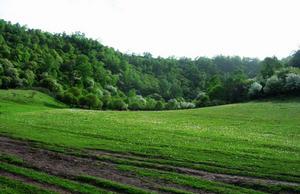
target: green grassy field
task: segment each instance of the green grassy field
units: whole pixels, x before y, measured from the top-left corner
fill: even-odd
[[[1,163],[0,170],[19,176],[25,176],[31,180],[56,186],[70,192],[93,193],[98,189],[99,193],[111,192],[122,193],[141,193],[145,192],[185,193],[211,192],[220,193],[256,193],[265,192],[269,193],[284,192],[296,193],[300,192],[300,99],[277,100],[243,103],[189,110],[136,112],[100,111],[70,109],[46,95],[35,91],[13,90],[0,90],[0,132],[2,136],[17,141],[24,142],[37,149],[41,149],[71,157],[86,158],[108,165],[112,166],[111,174],[118,174],[124,178],[98,175],[91,173],[63,174],[52,171],[40,165],[34,166],[27,161],[31,161],[20,152],[4,153],[0,156]],[[29,183],[15,183],[12,177],[2,177],[0,173],[1,190],[11,193],[18,193],[20,189],[47,190],[47,186],[40,188]],[[86,189],[82,188],[75,190],[78,183],[86,185]],[[65,187],[59,179],[63,179],[69,187]],[[15,184],[19,187],[10,186]],[[3,149],[1,153],[8,149]]]

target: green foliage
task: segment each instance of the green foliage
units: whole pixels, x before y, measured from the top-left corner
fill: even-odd
[[[48,89],[52,92],[56,93],[60,93],[62,90],[62,86],[58,83],[57,82],[55,79],[48,77],[45,78],[40,81],[40,86]]]
[[[180,103],[175,99],[170,99],[166,104],[165,108],[170,110],[173,109],[179,109],[180,107]]]
[[[131,110],[142,110],[146,108],[147,102],[142,96],[138,95],[130,97],[129,96],[129,101],[128,108]]]
[[[110,101],[112,102],[109,102],[109,108],[115,110],[127,110],[128,106],[121,98],[115,98]]]
[[[157,101],[156,105],[155,106],[155,110],[163,110],[165,107],[164,103],[161,101]]]
[[[300,68],[300,50],[296,51],[292,56],[292,60],[291,58],[290,63],[291,66]]]
[[[73,93],[69,92],[65,92],[61,98],[61,101],[67,104],[74,105],[76,106],[78,103],[78,98],[76,96],[75,97]]]
[[[196,104],[197,107],[201,107],[209,105],[209,100],[210,102],[209,96],[204,92],[199,92],[199,93],[196,98],[195,100]]]
[[[265,58],[262,62],[262,65],[261,74],[263,78],[268,78],[272,76],[275,72],[277,70],[281,68],[282,66],[281,62],[275,57],[269,57]]]
[[[97,109],[101,109],[103,105],[103,103],[93,94],[88,94],[85,96],[81,96],[79,99],[79,103],[82,108]]]
[[[286,75],[286,82],[284,86],[286,91],[290,92],[299,93],[300,91],[300,74],[299,74],[290,73]]]
[[[248,92],[249,97],[252,98],[256,98],[261,96],[262,94],[262,85],[257,82],[253,82],[250,86]]]
[[[217,56],[213,58],[199,57],[194,59],[184,58],[177,59],[172,57],[166,58],[154,58],[149,52],[142,55],[128,54],[123,54],[96,41],[85,37],[83,33],[68,34],[53,34],[27,28],[23,26],[0,20],[1,27],[0,32],[0,87],[5,89],[12,88],[28,88],[43,87],[59,99],[73,106],[80,106],[88,108],[101,107],[101,102],[98,107],[98,101],[103,101],[103,109],[112,109],[116,107],[123,110],[128,108],[133,110],[174,109],[192,107],[194,102],[199,106],[213,105],[217,102],[227,103],[244,101],[248,99],[248,89],[250,85],[247,80],[256,76],[260,73],[262,77],[261,83],[265,83],[267,79],[281,70],[283,64],[289,64],[294,67],[299,67],[299,51],[295,52],[289,60],[283,62],[274,57],[268,57],[261,62],[258,59],[222,56]],[[176,106],[170,103],[163,106],[158,101],[167,102],[171,99],[178,99],[182,97],[185,104]],[[206,92],[211,102],[201,102],[196,99],[200,91]],[[131,98],[130,90],[135,90],[135,96],[140,96],[144,99],[151,97],[151,101]],[[119,102],[117,107],[111,99],[121,98],[129,107]],[[89,93],[95,95],[98,100],[84,97]],[[79,88],[79,92],[73,92],[68,89]],[[75,103],[78,98],[82,99],[80,103]],[[85,99],[90,101],[85,103]]]
[[[284,80],[279,78],[275,75],[273,75],[273,76],[268,79],[267,78],[266,84],[264,88],[264,92],[269,95],[280,94],[282,91],[282,87],[283,89],[284,82],[283,82]]]

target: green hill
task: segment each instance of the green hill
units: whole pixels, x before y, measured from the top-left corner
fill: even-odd
[[[288,95],[299,96],[300,90],[300,51],[295,52],[292,56],[280,60],[275,57],[266,57],[263,61],[253,58],[234,56],[216,56],[212,58],[200,57],[193,59],[184,57],[180,58],[168,57],[170,58],[154,57],[148,52],[141,55],[131,54],[125,54],[106,46],[95,40],[85,37],[83,33],[67,34],[53,34],[35,29],[29,29],[25,26],[8,22],[0,19],[0,89],[7,89],[42,88],[59,100],[71,106],[89,109],[118,110],[155,110],[186,109],[220,104],[242,102],[262,97],[278,95]]]
[[[0,107],[1,107],[0,111],[1,113],[6,112],[17,112],[22,111],[20,112],[40,109],[46,109],[50,107],[56,108],[60,108],[67,107],[67,106],[51,97],[50,96],[40,92],[33,90],[15,90],[11,89],[13,90],[0,90]]]
[[[58,107],[65,107],[50,97],[35,91],[9,90],[0,90],[0,133],[17,141],[30,142],[37,148],[53,151],[71,157],[88,158],[113,165],[114,173],[129,173],[134,179],[148,181],[149,185],[140,185],[134,182],[128,182],[111,176],[99,175],[100,181],[94,178],[98,176],[92,172],[83,177],[70,176],[73,181],[93,185],[105,190],[114,191],[123,186],[131,186],[126,191],[140,187],[145,190],[177,192],[190,192],[209,191],[223,193],[231,193],[236,192],[245,193],[285,191],[292,192],[299,192],[300,172],[300,99],[276,100],[235,104],[188,110],[166,111],[150,111],[146,112],[134,111],[99,111],[63,108]],[[41,168],[40,172],[48,173],[59,176],[54,172],[33,164],[20,165],[35,170]],[[12,155],[23,155],[18,152],[11,152]],[[11,167],[5,167],[0,168],[12,171]],[[25,157],[24,162],[28,162],[31,158]],[[8,161],[7,157],[2,157],[2,161]],[[230,175],[238,175],[235,180]],[[103,183],[108,180],[115,182]],[[69,177],[65,175],[60,178]],[[58,183],[52,182],[56,186]]]

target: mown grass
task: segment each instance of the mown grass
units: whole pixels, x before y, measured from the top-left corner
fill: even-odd
[[[58,103],[38,92],[30,102],[24,102],[23,98],[28,97],[32,91],[12,90],[8,91],[0,90],[0,133],[4,133],[10,136],[28,139],[52,145],[59,145],[79,149],[97,149],[142,156],[144,162],[157,163],[166,163],[172,165],[177,165],[206,170],[213,172],[269,178],[300,183],[300,98],[285,100],[243,103],[189,110],[136,112],[102,111],[94,111],[75,109],[68,109],[60,104],[57,109],[46,105],[50,103]]]

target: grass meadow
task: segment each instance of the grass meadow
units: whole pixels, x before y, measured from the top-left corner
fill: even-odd
[[[285,100],[269,100],[186,110],[158,111],[99,111],[76,109],[69,108],[50,97],[37,91],[25,90],[0,90],[0,132],[3,137],[27,143],[36,148],[84,159],[89,158],[98,162],[113,166],[114,172],[128,178],[123,180],[115,178],[97,176],[92,173],[63,175],[47,170],[41,166],[32,165],[18,152],[5,153],[0,150],[0,190],[9,193],[18,193],[32,189],[33,193],[58,192],[63,189],[69,192],[90,193],[107,193],[111,192],[120,193],[198,193],[202,192],[223,193],[274,193],[284,192],[295,193],[300,192],[300,99],[296,98]],[[41,186],[24,181],[15,180],[12,175],[25,178],[45,185]],[[86,187],[75,188],[77,183],[84,183]],[[59,189],[55,190],[46,185],[53,185]],[[135,180],[131,185],[128,177]]]

